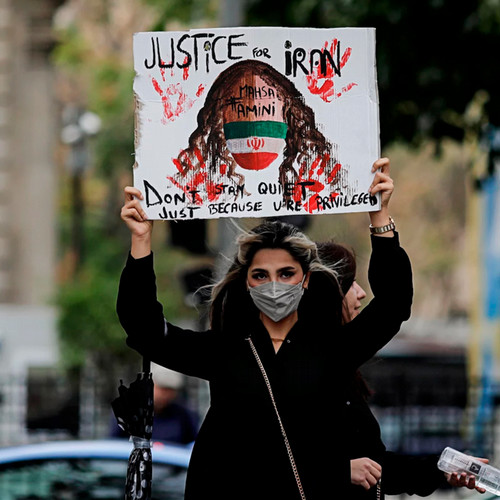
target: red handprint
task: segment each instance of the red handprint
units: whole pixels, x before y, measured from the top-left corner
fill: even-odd
[[[200,84],[194,97],[190,98],[183,89],[181,83],[175,83],[167,84],[165,73],[165,68],[161,68],[160,70],[162,78],[160,83],[156,78],[152,77],[151,78],[154,89],[160,95],[163,107],[163,114],[162,123],[165,124],[169,121],[174,121],[180,114],[190,110],[197,98],[199,98],[205,90],[202,84]],[[187,80],[188,76],[188,70],[186,66],[183,73],[183,80]]]
[[[199,167],[195,168],[188,154],[184,151],[181,153],[184,157],[183,161],[187,163],[187,175],[184,176],[186,169],[177,158],[173,159],[173,162],[179,173],[177,176],[167,176],[167,179],[184,192],[191,198],[191,201],[199,205],[203,203],[202,197],[200,196],[198,188],[202,185],[206,184],[207,177],[206,166],[200,151],[196,148],[194,151]]]
[[[177,158],[172,160],[179,173],[177,176],[167,176],[167,179],[189,196],[190,201],[199,205],[203,205],[203,196],[199,193],[204,190],[199,187],[205,188],[208,201],[212,202],[217,200],[222,193],[221,184],[210,179],[207,173],[206,164],[199,149],[195,147],[194,152],[197,162],[196,168],[186,151],[182,151],[183,159],[187,166],[187,170]],[[227,166],[222,163],[220,172],[225,173]]]
[[[334,99],[339,97],[358,84],[352,82],[344,86],[338,91],[335,89],[334,78],[336,74],[335,67],[331,64],[327,64],[325,73],[321,73],[321,64],[318,63],[311,74],[307,75],[307,85],[310,92],[315,95],[319,95],[325,102],[330,102]],[[338,56],[337,50],[340,50],[338,39],[334,39],[328,49],[328,42],[326,42],[323,51],[328,51],[333,61],[334,56]],[[343,68],[350,58],[352,51],[351,47],[347,47],[339,59],[339,69]]]
[[[299,169],[296,185],[301,188],[296,190],[293,197],[295,202],[302,201],[302,205],[307,212],[311,213],[323,210],[324,207],[318,203],[320,198],[319,193],[328,185],[332,184],[341,167],[341,163],[336,163],[333,167],[330,173],[326,174],[325,169],[331,157],[327,154],[318,157],[308,166],[306,162],[303,162]],[[333,197],[338,196],[338,193],[332,193],[328,196]]]

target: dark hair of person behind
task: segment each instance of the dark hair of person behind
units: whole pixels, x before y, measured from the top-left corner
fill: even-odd
[[[348,249],[347,247],[330,240],[330,241],[317,243],[318,254],[322,262],[326,265],[334,268],[338,274],[338,279],[344,296],[348,291],[354,282],[356,275],[356,258],[353,250]]]
[[[354,251],[342,245],[330,240],[331,241],[321,242],[317,243],[318,253],[321,260],[324,264],[333,268],[337,271],[339,283],[344,297],[351,287],[356,277],[356,259]],[[365,399],[367,399],[373,394],[373,390],[369,386],[362,374],[360,370],[357,370],[351,382],[351,388]]]

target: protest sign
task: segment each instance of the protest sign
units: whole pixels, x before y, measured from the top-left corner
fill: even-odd
[[[367,211],[379,209],[379,199],[367,193],[373,178],[370,167],[379,156],[379,123],[375,55],[375,30],[370,28],[317,29],[301,28],[221,28],[180,32],[144,32],[134,34],[134,88],[136,107],[134,185],[144,194],[143,206],[150,219],[189,219],[231,217],[258,217]]]

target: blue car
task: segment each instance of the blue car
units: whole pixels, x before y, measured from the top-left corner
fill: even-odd
[[[59,441],[0,448],[0,500],[123,500],[126,472],[132,445],[128,440]],[[192,448],[155,442],[152,450],[153,462],[153,485],[152,500],[182,500],[184,496],[185,477]]]

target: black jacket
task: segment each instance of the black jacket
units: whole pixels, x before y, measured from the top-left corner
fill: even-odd
[[[374,298],[366,307],[364,316],[335,331],[328,320],[328,311],[315,311],[307,317],[301,314],[279,351],[275,353],[270,337],[257,317],[249,320],[243,311],[240,329],[229,334],[216,331],[197,332],[180,328],[165,322],[161,305],[157,301],[152,255],[135,261],[130,255],[121,277],[117,308],[119,318],[128,335],[127,344],[154,361],[176,371],[208,380],[210,384],[211,405],[196,440],[189,468],[186,489],[186,500],[212,499],[229,500],[292,500],[300,498],[277,421],[265,383],[246,339],[251,336],[268,374],[308,500],[345,499],[350,486],[349,440],[341,417],[353,372],[396,334],[402,322],[409,317],[413,291],[410,263],[396,236],[392,238],[373,237],[369,276]]]
[[[406,494],[424,496],[428,496],[438,488],[448,486],[444,473],[436,467],[440,455],[413,456],[387,451],[381,437],[380,427],[366,400],[359,392],[354,383],[352,389],[345,402],[345,412],[344,419],[347,424],[346,432],[350,435],[349,453],[351,458],[371,458],[382,466],[381,491],[381,500],[386,494],[393,495]],[[350,485],[349,500],[377,500],[376,486],[366,491],[362,486]]]

